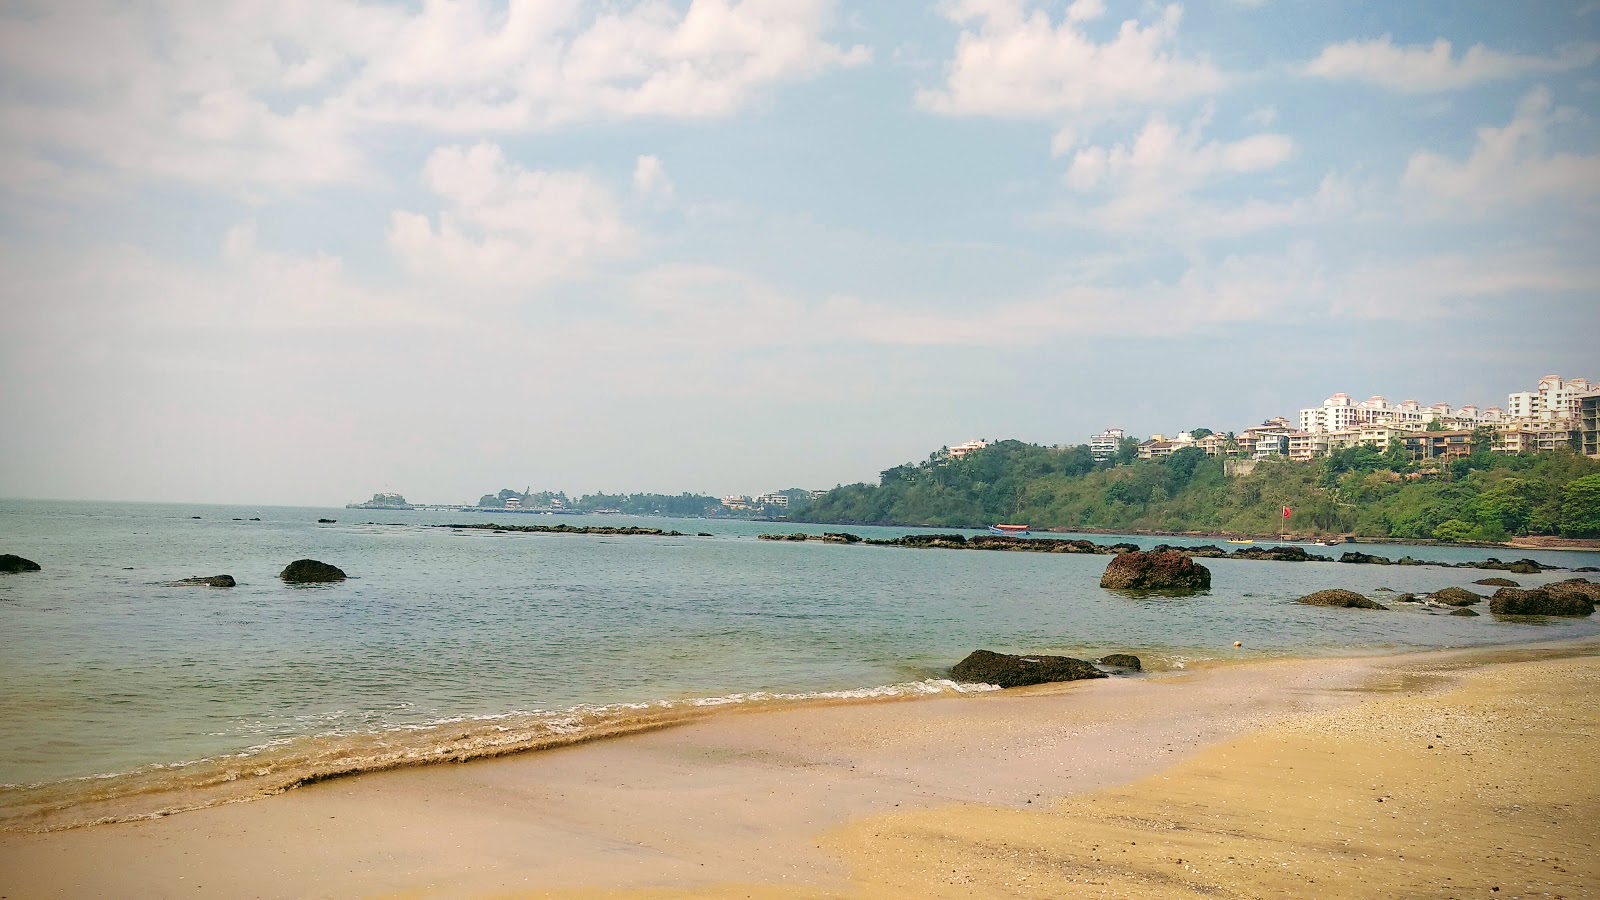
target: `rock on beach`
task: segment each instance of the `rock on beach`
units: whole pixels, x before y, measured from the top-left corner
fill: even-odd
[[[40,571],[42,567],[34,561],[12,554],[0,554],[0,572],[9,573],[14,573]]]
[[[289,564],[279,575],[282,580],[289,583],[323,583],[343,581],[347,577],[345,572],[335,566],[311,559],[300,559]]]
[[[1057,656],[1025,656],[995,653],[987,650],[977,650],[952,667],[951,674],[954,679],[961,682],[995,684],[1003,689],[1037,684],[1109,677],[1090,663],[1076,658]]]
[[[1119,555],[1110,562],[1100,582],[1102,588],[1121,590],[1171,590],[1192,591],[1210,589],[1211,577],[1209,570],[1186,555],[1174,551],[1154,552],[1133,551]]]
[[[1389,608],[1353,591],[1338,589],[1322,590],[1300,598],[1296,602],[1301,604],[1342,608],[1354,608],[1384,610]]]
[[[1490,612],[1499,615],[1533,615],[1575,617],[1585,617],[1594,613],[1595,601],[1582,590],[1561,590],[1558,584],[1527,590],[1503,588],[1496,592],[1490,600]]]
[[[1133,654],[1115,653],[1102,657],[1096,661],[1101,665],[1129,670],[1136,672],[1142,671],[1142,664],[1140,658]]]
[[[1456,587],[1448,587],[1430,594],[1428,598],[1438,603],[1450,606],[1459,607],[1471,606],[1482,601],[1482,597],[1470,591]]]

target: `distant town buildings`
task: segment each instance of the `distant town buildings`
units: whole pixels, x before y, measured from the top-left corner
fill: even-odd
[[[1162,459],[1188,447],[1198,448],[1209,456],[1238,460],[1259,460],[1282,457],[1303,462],[1355,447],[1368,446],[1384,449],[1398,445],[1415,459],[1446,459],[1472,453],[1474,441],[1491,434],[1490,450],[1503,453],[1541,453],[1570,448],[1589,456],[1600,457],[1600,383],[1551,375],[1540,380],[1535,390],[1509,394],[1507,407],[1452,406],[1444,402],[1425,407],[1414,399],[1392,404],[1382,395],[1356,402],[1346,393],[1335,393],[1319,406],[1300,410],[1297,424],[1283,418],[1270,419],[1236,434],[1215,432],[1196,438],[1192,432],[1179,432],[1174,439],[1158,434],[1138,444],[1139,459]],[[1113,458],[1126,433],[1115,427],[1089,438],[1090,453],[1100,462]]]

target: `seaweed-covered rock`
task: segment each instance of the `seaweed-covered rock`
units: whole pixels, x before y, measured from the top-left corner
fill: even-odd
[[[1341,608],[1354,608],[1384,610],[1389,608],[1353,591],[1338,589],[1322,590],[1300,598],[1295,602],[1303,604]]]
[[[1409,593],[1403,593],[1405,594],[1400,594],[1393,598],[1395,602],[1404,603],[1417,603],[1422,601],[1415,594]]]
[[[300,559],[289,564],[279,575],[282,580],[289,583],[326,583],[346,580],[346,573],[335,566],[311,559]]]
[[[1176,552],[1190,557],[1209,558],[1224,558],[1228,555],[1226,551],[1215,545],[1175,546],[1160,543],[1149,552]]]
[[[40,571],[42,567],[36,562],[16,555],[7,553],[8,554],[0,554],[0,572],[9,573],[14,573]]]
[[[1104,666],[1142,672],[1142,664],[1140,658],[1133,654],[1115,653],[1099,658],[1098,663]]]
[[[1558,594],[1575,594],[1600,603],[1600,584],[1596,584],[1582,578],[1575,578],[1553,583],[1544,586],[1545,590]]]
[[[1552,591],[1548,587],[1528,590],[1502,588],[1494,594],[1490,601],[1490,612],[1499,615],[1534,615],[1576,617],[1584,617],[1593,613],[1595,608],[1594,600],[1577,592]]]
[[[1507,567],[1507,571],[1516,574],[1537,574],[1543,571],[1543,567],[1538,563],[1532,560],[1525,559],[1512,563]]]
[[[1116,556],[1109,564],[1100,582],[1100,587],[1121,590],[1161,590],[1192,591],[1209,589],[1211,582],[1210,570],[1182,554],[1174,551],[1158,552],[1133,551]]]
[[[1342,563],[1359,564],[1391,565],[1393,561],[1388,558],[1380,556],[1372,555],[1357,551],[1349,551],[1342,554],[1338,561]]]
[[[1046,683],[1109,677],[1086,661],[1068,657],[1054,656],[1024,656],[996,653],[985,650],[976,650],[951,669],[952,678],[962,682],[994,684],[1003,688],[1007,688]]]
[[[1479,595],[1458,587],[1448,587],[1428,595],[1429,599],[1441,604],[1458,607],[1465,607],[1479,603],[1483,598]]]
[[[859,536],[851,533],[824,533],[822,540],[828,543],[839,543],[852,544],[860,542],[863,539]]]
[[[1480,614],[1467,607],[1461,607],[1454,610],[1448,615],[1462,617],[1476,617]]]
[[[1503,587],[1520,587],[1519,583],[1509,579],[1497,577],[1491,577],[1475,581],[1474,584],[1486,586]]]
[[[198,576],[179,580],[174,584],[218,587],[236,587],[236,581],[231,575],[223,574],[212,576]]]

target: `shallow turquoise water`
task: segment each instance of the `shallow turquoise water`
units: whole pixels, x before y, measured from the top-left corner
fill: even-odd
[[[836,528],[716,521],[276,508],[0,501],[0,549],[40,561],[44,572],[0,578],[0,784],[28,784],[354,735],[401,733],[429,723],[756,691],[832,691],[943,678],[949,665],[974,648],[1094,655],[1129,649],[1173,665],[1194,657],[1233,655],[1236,639],[1248,654],[1322,654],[1533,642],[1595,634],[1594,620],[1538,622],[1459,618],[1403,609],[1388,614],[1298,606],[1293,598],[1326,587],[1428,591],[1495,574],[1478,570],[1210,560],[1214,590],[1189,599],[1130,599],[1097,587],[1107,557],[950,551],[758,542],[761,531],[824,531]],[[608,537],[457,532],[420,525],[461,521],[635,525],[713,533],[713,537]],[[287,587],[275,575],[289,560],[310,556],[342,566],[353,578],[335,586]],[[1362,547],[1361,551],[1437,559],[1483,559],[1488,552],[1455,548]],[[240,586],[224,590],[163,585],[182,576],[235,575]],[[1566,566],[1595,564],[1594,553],[1500,553]],[[895,536],[913,529],[857,528],[865,536]],[[1569,576],[1515,576],[1526,585]]]

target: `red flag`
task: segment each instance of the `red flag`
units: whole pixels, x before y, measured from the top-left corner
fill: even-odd
[[[1282,519],[1289,519],[1291,516],[1291,508],[1286,506],[1282,508]]]

